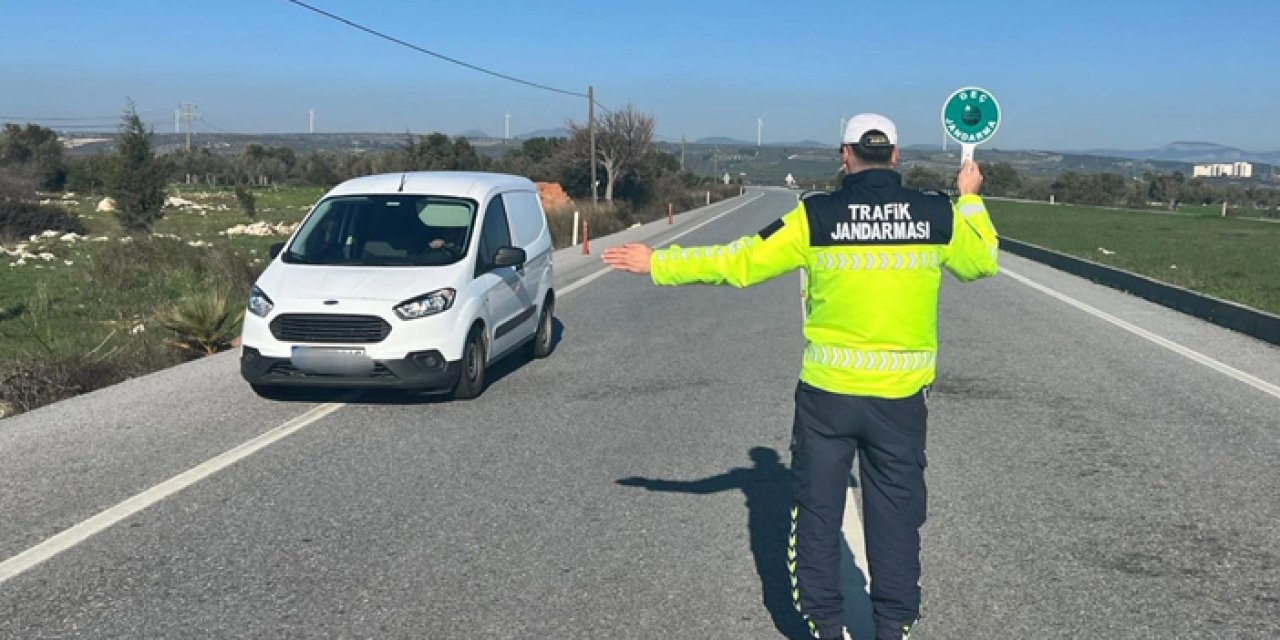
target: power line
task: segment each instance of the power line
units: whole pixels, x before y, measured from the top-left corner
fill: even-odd
[[[313,12],[372,35],[427,55],[479,72],[502,79],[547,91],[574,97],[587,98],[587,94],[558,88],[526,80],[498,72],[456,59],[421,47],[323,10],[298,0],[286,0],[286,1]]]

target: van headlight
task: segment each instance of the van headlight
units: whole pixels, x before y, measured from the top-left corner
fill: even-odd
[[[394,307],[394,311],[401,320],[413,320],[437,314],[447,310],[452,306],[456,293],[453,288],[443,288],[403,302]]]
[[[261,317],[265,317],[272,311],[274,304],[268,296],[258,287],[255,285],[251,287],[248,304],[248,310],[255,315]]]

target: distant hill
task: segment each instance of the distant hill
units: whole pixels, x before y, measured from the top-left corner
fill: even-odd
[[[458,134],[458,136],[469,138],[493,138],[487,132],[477,129],[469,129]]]
[[[711,145],[742,146],[756,146],[753,142],[744,141],[722,136],[715,136],[700,139],[693,142],[696,144]]]
[[[1097,149],[1079,152],[1083,154],[1164,161],[1194,163],[1227,162],[1236,162],[1240,161],[1267,164],[1280,164],[1280,151],[1270,152],[1249,152],[1233,147],[1214,143],[1193,141],[1180,141],[1171,143],[1157,149],[1139,150]]]
[[[542,137],[543,138],[569,138],[569,132],[564,126],[555,128],[541,129],[518,135],[515,139],[526,139]]]

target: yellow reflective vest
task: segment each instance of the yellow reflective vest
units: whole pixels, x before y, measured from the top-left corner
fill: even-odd
[[[653,253],[650,274],[655,285],[720,284],[745,287],[803,267],[807,274],[805,336],[806,342],[800,379],[811,386],[834,393],[891,398],[909,397],[934,380],[937,360],[936,316],[941,270],[945,269],[964,282],[996,274],[998,240],[981,197],[966,194],[953,203],[947,196],[903,188],[898,172],[875,168],[846,176],[840,191],[807,197],[793,210],[758,233],[726,245],[686,248],[675,245]]]

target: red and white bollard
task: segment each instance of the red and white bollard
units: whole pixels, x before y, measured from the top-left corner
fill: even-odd
[[[588,221],[584,216],[582,223],[582,234],[583,238],[582,247],[582,255],[590,255],[589,244]]]

